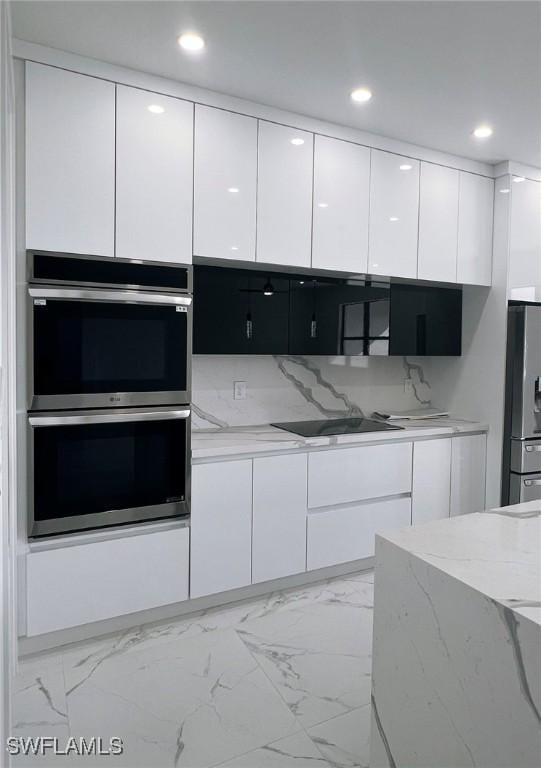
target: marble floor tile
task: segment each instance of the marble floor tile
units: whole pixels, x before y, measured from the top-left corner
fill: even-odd
[[[39,655],[22,662],[14,689],[15,735],[56,735],[63,744],[68,737],[100,736],[105,743],[112,735],[124,739],[124,756],[96,758],[17,758],[14,766],[107,764],[123,768],[208,768],[222,764],[228,768],[265,768],[271,766],[307,768],[364,765],[360,729],[354,715],[369,701],[373,588],[370,573],[366,572],[283,591],[155,624],[138,627],[105,638],[70,646],[58,652]],[[356,733],[348,734],[349,723]]]
[[[246,622],[237,632],[289,706],[303,727],[308,727],[367,704],[370,696],[372,608],[356,599],[352,602],[332,598]]]
[[[303,731],[292,736],[277,741],[226,762],[219,764],[219,768],[332,768],[331,764],[326,760],[310,738]]]
[[[370,705],[365,705],[346,714],[337,717],[313,727],[308,730],[308,734],[324,757],[332,764],[333,768],[368,768],[369,764],[370,710]]]
[[[45,655],[20,662],[17,676],[14,683],[13,708],[12,716],[15,735],[23,734],[31,736],[32,733],[54,735],[58,732],[62,733],[67,727],[68,723],[62,660],[60,655]]]
[[[128,754],[149,762],[150,753],[155,764],[162,764],[191,767],[208,766],[251,750],[298,731],[300,726],[251,655],[233,630],[223,630],[106,659],[84,681],[68,689],[67,697],[70,726],[73,732],[123,737]],[[71,660],[67,655],[64,659],[67,686],[71,678]]]

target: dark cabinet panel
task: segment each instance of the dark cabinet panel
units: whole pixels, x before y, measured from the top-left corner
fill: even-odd
[[[194,353],[205,354],[288,354],[289,279],[254,271],[208,267],[195,267],[194,275]]]
[[[291,275],[228,268],[196,266],[194,270],[194,354],[277,354],[347,356],[430,355],[461,355],[462,290],[400,284],[384,285],[346,279]]]
[[[330,355],[357,355],[388,354],[389,322],[389,289],[374,287],[364,284],[344,281],[314,280],[307,281],[292,280],[290,291],[290,354]]]
[[[461,289],[430,288],[419,286],[395,284],[391,286],[390,339],[390,355],[447,356],[459,356],[461,352],[462,294]]]

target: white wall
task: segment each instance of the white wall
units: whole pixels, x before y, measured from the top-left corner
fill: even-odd
[[[5,739],[10,730],[10,704],[11,688],[10,681],[15,661],[15,610],[13,597],[14,591],[14,548],[15,534],[13,493],[14,489],[15,463],[12,459],[14,452],[15,423],[12,396],[14,392],[14,367],[12,363],[14,347],[15,273],[14,218],[14,89],[10,42],[10,8],[8,3],[0,1],[0,439],[1,443],[0,470],[1,507],[0,528],[0,743],[2,765],[6,765],[7,756],[4,750]]]

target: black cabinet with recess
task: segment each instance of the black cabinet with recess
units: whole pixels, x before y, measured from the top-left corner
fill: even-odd
[[[391,289],[390,318],[390,355],[443,356],[461,356],[462,304],[462,293],[460,289],[436,288],[412,285],[392,284]]]
[[[194,354],[278,354],[343,356],[461,355],[461,328],[462,290],[417,285],[389,284],[342,278],[332,278],[310,275],[291,275],[272,272],[219,267],[195,266],[194,271]]]
[[[289,300],[289,278],[254,271],[211,267],[194,267],[194,354],[287,354],[288,346]]]

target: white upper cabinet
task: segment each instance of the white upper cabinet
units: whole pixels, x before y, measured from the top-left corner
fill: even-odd
[[[193,104],[179,99],[119,85],[117,89],[117,129],[116,146],[117,150],[116,193],[116,257],[183,263],[191,263],[192,243],[193,139]]]
[[[255,261],[256,223],[257,141],[257,119],[209,107],[196,105],[195,112],[194,218],[194,255],[215,258],[236,259],[246,261]]]
[[[375,275],[385,275],[412,278],[417,277],[418,215],[419,211],[419,161],[378,150],[372,150],[370,192],[370,216],[369,261],[368,272]]]
[[[511,188],[511,221],[509,287],[514,288],[537,287],[541,286],[541,182],[525,179],[517,183],[514,179],[508,186]]]
[[[361,273],[367,272],[370,165],[370,149],[355,144],[318,135],[315,139],[314,160],[313,238],[312,247],[312,267],[324,269]]]
[[[457,262],[457,282],[487,286],[491,284],[492,264],[493,203],[494,193],[494,183],[492,179],[465,172],[460,172],[459,192],[458,239]]]
[[[457,170],[421,161],[420,178],[419,238],[418,255],[418,279],[448,282],[456,282],[458,230],[459,174]]]
[[[257,261],[272,264],[309,267],[311,263],[312,186],[313,180],[313,134],[284,126],[259,120],[257,215]]]
[[[115,117],[115,85],[109,82],[52,67],[26,62],[26,248],[106,256],[114,256]]]

